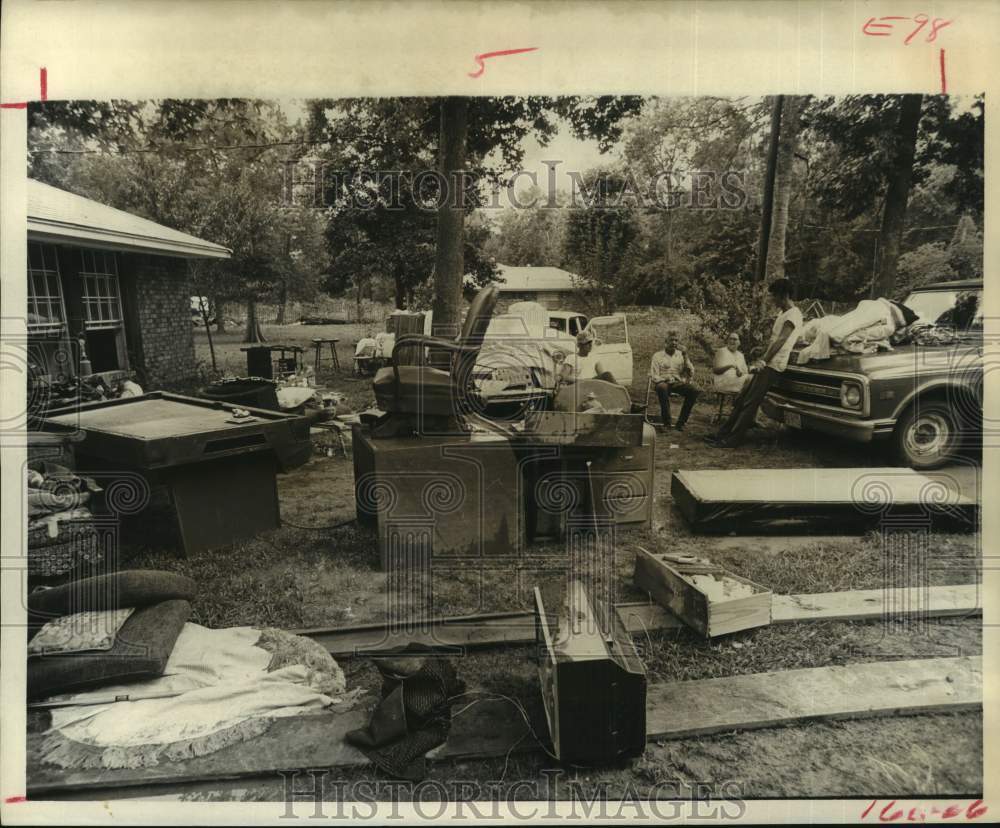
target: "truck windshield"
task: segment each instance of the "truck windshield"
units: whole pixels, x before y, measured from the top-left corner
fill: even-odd
[[[960,331],[971,330],[981,330],[983,325],[982,292],[979,288],[968,290],[948,290],[916,291],[910,294],[903,303],[918,315],[920,322],[955,328]]]

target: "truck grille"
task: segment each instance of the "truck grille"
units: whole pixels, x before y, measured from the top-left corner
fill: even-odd
[[[837,377],[827,377],[804,373],[788,369],[777,378],[774,384],[774,388],[788,397],[810,403],[836,406],[840,406],[840,395],[841,379]]]

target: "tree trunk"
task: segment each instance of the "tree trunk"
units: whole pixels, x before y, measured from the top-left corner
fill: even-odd
[[[448,183],[447,199],[437,212],[437,238],[435,264],[433,309],[434,334],[449,337],[457,336],[464,271],[464,209],[461,198],[462,178],[466,163],[468,100],[462,97],[450,97],[442,100],[441,109],[439,147],[439,168]]]
[[[765,267],[765,280],[770,281],[785,277],[786,239],[789,215],[789,206],[794,177],[794,156],[796,148],[801,114],[805,101],[804,96],[787,96],[782,107],[776,164],[771,227]]]
[[[275,323],[278,325],[284,325],[288,300],[287,283],[282,281],[279,286],[278,308]]]
[[[244,343],[261,343],[266,341],[261,329],[258,317],[257,307],[257,303],[255,299],[248,299],[246,307],[247,311],[246,327],[244,338]]]
[[[395,299],[395,307],[400,310],[404,309],[406,300],[406,291],[402,276],[398,273],[394,273],[393,275]]]
[[[226,333],[225,316],[225,303],[218,299],[213,297],[210,301],[211,308],[214,309],[216,332],[222,334]]]
[[[892,137],[893,151],[883,214],[880,238],[880,254],[873,290],[873,297],[890,297],[894,294],[897,271],[909,193],[911,187],[913,167],[922,102],[922,96],[918,94],[903,95],[897,125]]]
[[[754,273],[754,283],[758,284],[763,281],[767,262],[773,211],[773,196],[777,165],[778,145],[781,129],[781,117],[784,96],[776,95],[772,104],[771,124],[762,205],[762,214],[758,240],[757,261]]]

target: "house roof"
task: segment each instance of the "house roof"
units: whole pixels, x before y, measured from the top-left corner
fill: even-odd
[[[43,241],[60,244],[76,244],[109,249],[135,251],[185,258],[229,258],[232,252],[225,247],[173,229],[155,222],[29,178],[27,184],[27,214],[28,238],[33,241]]]
[[[579,289],[574,275],[560,268],[547,266],[534,267],[530,266],[511,266],[499,264],[498,269],[504,281],[496,284],[501,292],[564,291],[573,291]]]

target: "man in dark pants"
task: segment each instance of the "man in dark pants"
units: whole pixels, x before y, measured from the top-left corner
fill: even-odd
[[[682,432],[699,393],[699,389],[693,384],[693,365],[684,350],[678,346],[676,332],[670,331],[665,336],[664,349],[654,354],[651,360],[650,374],[661,409],[661,421],[664,428],[670,428],[671,421],[669,397],[672,392],[684,398],[675,429]]]
[[[797,340],[803,324],[802,312],[794,305],[791,296],[791,282],[786,279],[778,279],[771,283],[768,289],[770,298],[779,313],[773,325],[770,343],[763,357],[751,366],[752,378],[735,400],[731,414],[714,437],[707,438],[706,442],[715,447],[734,448],[742,442],[746,433],[753,424],[759,407],[775,378],[786,369],[791,351]]]

